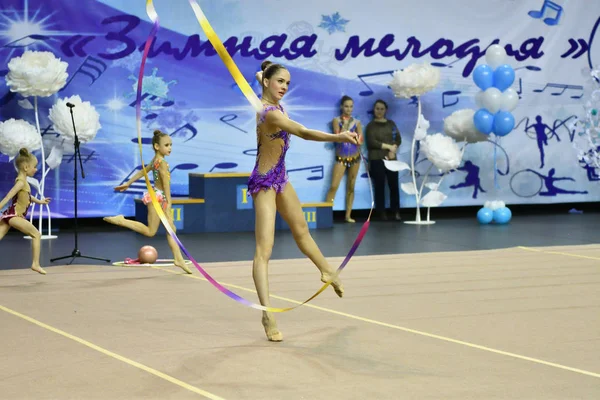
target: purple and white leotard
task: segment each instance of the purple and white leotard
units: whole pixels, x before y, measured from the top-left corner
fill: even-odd
[[[266,116],[268,112],[280,112],[285,114],[283,106],[263,105],[263,111],[259,114],[257,122],[257,153],[255,165],[248,182],[248,194],[255,194],[262,190],[274,189],[278,193],[282,193],[288,180],[285,164],[285,156],[289,147],[290,135],[288,132],[282,130],[272,133],[265,132],[261,129],[265,121]]]

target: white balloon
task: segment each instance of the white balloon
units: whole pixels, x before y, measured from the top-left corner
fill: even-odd
[[[486,90],[483,95],[483,102],[484,106],[490,113],[494,114],[500,110],[502,99],[502,92],[498,89],[493,87]]]
[[[475,104],[476,104],[478,108],[480,108],[484,107],[483,99],[484,91],[479,91],[475,96]]]
[[[519,96],[515,90],[511,88],[509,88],[502,93],[501,105],[500,110],[505,111],[511,111],[515,109],[517,105],[519,100]]]
[[[501,46],[496,44],[491,46],[487,49],[485,58],[488,65],[493,69],[494,69],[501,65],[506,64],[507,55],[505,49]]]

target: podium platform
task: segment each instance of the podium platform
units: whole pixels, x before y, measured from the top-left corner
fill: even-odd
[[[173,218],[177,232],[184,233],[217,232],[253,231],[255,226],[255,216],[252,197],[247,195],[247,184],[250,173],[230,172],[232,173],[189,173],[189,197],[184,198],[178,197],[173,197]],[[302,203],[303,213],[310,229],[324,229],[333,227],[333,216],[332,203],[322,202]],[[147,223],[147,207],[138,197],[135,201],[135,219],[143,223]],[[277,213],[275,230],[289,230],[289,226]],[[161,225],[158,232],[165,233],[165,228]]]

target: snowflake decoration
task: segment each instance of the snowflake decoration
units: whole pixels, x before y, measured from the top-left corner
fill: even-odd
[[[186,124],[192,125],[200,119],[193,110],[186,113],[186,102],[182,101],[173,104],[173,102],[168,102],[166,107],[162,107],[162,109],[155,109],[150,115],[156,116],[146,121],[146,127],[149,129],[158,129],[164,132],[172,132],[180,128]],[[182,136],[180,137],[185,137],[186,133],[182,131],[181,133],[177,133],[173,137]]]
[[[184,118],[181,112],[174,110],[166,110],[159,113],[156,121],[159,125],[162,130],[170,130],[178,127],[182,125]]]
[[[167,98],[170,85],[177,83],[176,79],[166,83],[162,77],[157,76],[158,68],[154,68],[151,76],[144,76],[142,84],[142,94],[146,94],[157,97],[165,99]],[[134,95],[137,92],[138,78],[132,75],[128,78],[131,79],[135,82],[132,86]]]
[[[137,70],[140,66],[142,57],[142,53],[138,51],[134,51],[126,57],[112,61],[112,66],[117,67],[121,67],[127,70],[132,73]],[[120,46],[108,49],[110,52],[110,54],[116,54],[124,50],[127,46],[125,43]],[[148,58],[147,62],[148,64],[152,62],[152,60]]]
[[[151,75],[144,76],[142,87],[142,94],[147,96],[142,99],[142,110],[147,111],[163,109],[166,103],[170,102],[169,97],[168,99],[169,86],[177,83],[177,80],[173,80],[166,82],[162,77],[157,76],[158,68],[154,68]],[[132,86],[133,91],[125,95],[127,97],[136,97],[137,91],[138,77],[131,75],[128,77],[135,82]]]
[[[338,69],[339,65],[344,64],[350,61],[349,57],[339,62],[335,57],[336,48],[329,48],[327,51],[324,46],[325,42],[322,40],[318,40],[315,42],[316,50],[316,56],[309,58],[300,58],[296,60],[290,61],[290,64],[300,68],[330,75],[337,76],[339,73]],[[303,35],[309,36],[315,33],[314,27],[309,23],[305,21],[295,21],[285,30],[291,40],[293,40]]]
[[[333,34],[337,31],[341,32],[345,32],[345,26],[350,20],[343,19],[339,13],[340,12],[336,12],[330,16],[322,15],[322,20],[318,27],[322,28],[328,31],[329,34]]]
[[[600,171],[600,82],[598,82],[598,89],[594,90],[588,100],[584,105],[585,114],[585,118],[578,118],[570,122],[568,129],[570,133],[576,133],[573,142],[573,146],[577,152],[577,157],[579,162]],[[600,69],[595,69],[591,71],[591,76],[595,78],[600,75]]]

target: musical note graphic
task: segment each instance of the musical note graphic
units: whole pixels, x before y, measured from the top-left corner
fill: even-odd
[[[190,137],[184,141],[186,142],[190,140],[191,140],[196,136],[198,132],[196,128],[192,125],[188,123],[187,123],[180,127],[172,133],[169,135],[172,137],[181,137],[185,138],[187,135],[191,133],[191,137]]]
[[[221,162],[223,163],[218,163],[213,166],[209,171],[209,172],[213,172],[216,169],[232,169],[238,167],[238,165],[237,163],[229,162]]]
[[[306,171],[310,171],[310,174],[318,174],[315,176],[309,175],[309,176],[305,178],[310,181],[319,180],[323,179],[324,173],[324,166],[322,165],[318,165],[316,166],[312,166],[300,168],[293,169],[289,169],[288,172],[289,173]]]
[[[170,134],[171,137],[181,137],[185,138],[187,136],[191,134],[191,136],[183,142],[191,140],[196,136],[198,132],[196,128],[192,124],[186,123]],[[142,137],[142,144],[152,144],[152,138],[150,137]],[[138,137],[131,139],[131,142],[138,144]]]
[[[55,138],[59,137],[61,135],[52,129],[52,124],[51,124],[46,127],[46,128],[42,130],[41,134],[42,138],[46,135],[49,134],[53,134]]]
[[[534,89],[533,91],[537,93],[541,93],[543,92],[548,88],[553,88],[562,89],[562,91],[558,92],[551,93],[552,96],[558,96],[562,95],[565,91],[569,89],[574,90],[579,90],[581,91],[581,95],[577,96],[570,96],[571,98],[576,99],[580,99],[583,95],[583,86],[577,85],[573,85],[553,83],[548,83],[541,89]]]
[[[158,115],[157,113],[150,113],[143,118],[146,120],[150,120],[155,119],[159,116]],[[175,104],[175,102],[171,100],[169,100],[159,105],[162,107],[167,108]],[[157,99],[157,96],[152,95],[154,96],[151,96],[150,100],[153,101]],[[145,95],[141,98],[143,99],[147,97],[147,95]],[[133,104],[135,105],[135,101]]]
[[[5,44],[1,47],[12,48],[19,48],[26,47],[30,46],[36,42],[34,42],[28,41],[27,43],[19,44],[17,44],[18,42],[23,41],[26,39],[31,39],[35,41],[49,41],[50,37],[38,34],[31,34],[15,40],[6,44]]]
[[[458,97],[456,97],[455,101],[450,103],[446,103],[446,96],[457,96],[461,94],[461,91],[453,90],[449,91],[446,91],[442,93],[442,102],[443,108],[449,107],[457,104],[459,101]]]
[[[81,155],[82,163],[85,164],[89,161],[94,161],[98,159],[97,154],[95,150],[92,151],[92,152],[86,155]],[[63,154],[63,161],[65,161],[69,163],[73,162],[75,159],[75,155],[74,153],[72,154]]]
[[[438,62],[431,62],[431,65],[436,67],[445,68],[453,68],[453,64],[454,64],[462,59],[459,58],[447,64],[446,63]]]
[[[519,95],[519,99],[520,99],[523,97],[521,96],[523,92],[522,87],[522,78],[519,78],[519,88],[517,90],[517,94]]]
[[[80,74],[88,76],[91,80],[90,86],[94,84],[102,75],[106,71],[108,67],[103,61],[99,59],[92,56],[87,56],[83,62],[71,77],[64,87],[60,91],[65,90],[77,75]]]
[[[140,101],[143,101],[150,97],[149,100],[151,101],[155,101],[158,97],[149,93],[144,93],[141,97]],[[136,100],[133,101],[133,102],[129,104],[129,107],[135,108],[136,104]]]
[[[546,25],[552,26],[557,25],[563,12],[563,8],[559,5],[549,0],[545,0],[540,11],[535,11],[533,10],[528,12],[528,15],[533,18],[538,19],[542,18],[545,14],[547,8],[556,12],[555,18],[548,17],[543,20]]]
[[[227,114],[221,117],[220,116],[220,121],[228,125],[245,133],[249,133],[246,130],[242,129],[235,125],[230,123],[232,121],[238,118],[238,115],[234,114]]]
[[[515,72],[519,70],[525,69],[529,71],[531,71],[538,72],[542,70],[542,68],[532,65],[526,65],[528,66],[523,66],[516,68],[515,67]],[[523,90],[522,88],[523,84],[522,82],[522,78],[519,78],[518,82],[518,86],[517,93],[519,95],[519,99],[523,98],[522,97]]]
[[[368,89],[369,90],[359,92],[360,97],[361,96],[369,96],[374,94],[373,90],[363,78],[367,78],[383,76],[389,75],[390,77],[392,76],[394,71],[390,70],[391,71],[385,71],[363,74],[359,74],[358,77],[362,82]]]
[[[538,72],[542,70],[542,68],[536,66],[530,65],[525,66],[519,67],[514,69],[514,71],[517,71],[522,69],[526,69],[531,71],[535,71]]]
[[[198,168],[198,165],[194,163],[184,163],[176,165],[174,168],[173,167],[170,171],[171,174],[174,175],[174,172],[178,170],[187,171],[192,170]]]

